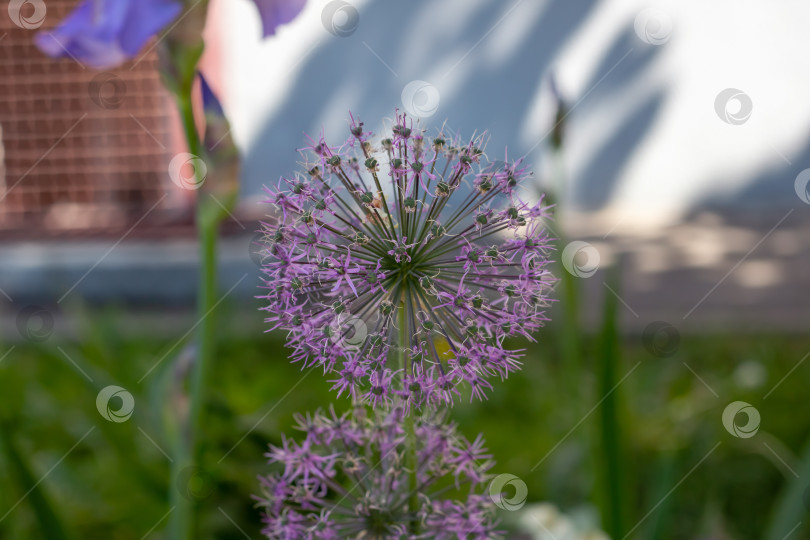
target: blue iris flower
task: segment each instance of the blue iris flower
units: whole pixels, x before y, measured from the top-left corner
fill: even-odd
[[[182,3],[176,0],[84,0],[57,27],[49,31],[39,33],[35,38],[37,46],[47,55],[55,58],[70,57],[95,69],[105,69],[115,67],[136,56],[150,38],[160,32],[180,15],[183,9]],[[254,0],[262,20],[264,37],[273,34],[277,26],[290,21],[301,11],[306,0]]]

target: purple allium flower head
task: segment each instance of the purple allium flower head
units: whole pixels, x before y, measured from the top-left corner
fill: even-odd
[[[554,279],[548,269],[551,240],[542,228],[550,207],[526,201],[520,186],[530,174],[520,160],[488,162],[484,149],[486,134],[465,141],[439,132],[431,141],[404,115],[397,114],[389,137],[373,140],[362,122],[350,117],[350,138],[340,146],[329,146],[322,136],[301,151],[307,172],[283,178],[266,190],[275,213],[263,227],[266,247],[264,267],[268,321],[273,328],[287,329],[293,361],[322,369],[335,390],[378,406],[403,397],[407,408],[439,403],[451,404],[468,387],[472,397],[484,398],[493,378],[504,378],[519,367],[522,351],[506,349],[505,339],[516,336],[529,338],[547,320],[544,311]]]
[[[182,4],[175,0],[83,0],[77,8],[54,29],[36,34],[35,41],[42,52],[54,58],[71,57],[95,69],[104,69],[116,66],[135,56],[148,40],[178,16],[182,10]]]
[[[487,473],[493,464],[480,436],[472,443],[460,435],[454,425],[439,418],[420,417],[413,421],[415,448],[411,448],[404,424],[405,411],[399,406],[368,410],[360,406],[340,416],[331,408],[328,413],[316,412],[314,416],[298,416],[298,428],[306,434],[301,444],[284,437],[281,447],[271,447],[266,455],[278,471],[261,479],[263,494],[259,501],[264,510],[265,534],[268,538],[299,539],[374,538],[488,539],[500,537],[494,522],[495,506],[491,498],[478,492],[486,490],[484,485],[490,478]],[[416,475],[412,478],[409,463],[416,463]]]

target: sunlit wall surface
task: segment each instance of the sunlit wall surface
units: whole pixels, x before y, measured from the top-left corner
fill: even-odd
[[[467,134],[487,127],[499,146],[507,145],[512,156],[526,155],[537,166],[541,183],[553,174],[545,155],[555,117],[552,77],[568,107],[565,144],[566,199],[578,210],[610,212],[605,216],[626,226],[668,223],[703,205],[785,206],[800,202],[794,184],[798,173],[810,164],[807,141],[810,106],[803,97],[808,84],[806,49],[810,42],[804,26],[810,7],[802,2],[765,3],[720,1],[697,6],[683,2],[448,1],[376,2],[311,2],[301,17],[269,43],[258,42],[248,5],[227,15],[228,103],[239,140],[246,152],[245,193],[256,193],[261,185],[296,167],[290,151],[302,145],[302,129],[342,138],[349,108],[363,119],[390,115],[393,106],[418,113],[427,127],[446,125]]]

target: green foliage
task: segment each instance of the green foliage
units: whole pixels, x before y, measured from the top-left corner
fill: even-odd
[[[294,412],[313,410],[335,400],[321,372],[301,371],[287,360],[281,334],[262,334],[260,325],[243,323],[260,317],[245,313],[221,313],[220,344],[205,423],[200,471],[172,480],[167,455],[172,456],[171,417],[187,405],[175,388],[191,353],[174,338],[133,334],[130,316],[112,313],[84,317],[75,339],[53,338],[37,345],[18,344],[0,365],[0,414],[5,450],[0,456],[0,517],[15,505],[35,482],[39,486],[0,522],[0,538],[76,537],[139,540],[154,527],[148,538],[165,538],[170,489],[179,489],[197,505],[199,538],[231,539],[258,538],[262,519],[250,496],[260,490],[256,476],[268,471],[263,454],[268,443],[279,443],[282,431],[291,434]],[[808,337],[752,335],[683,336],[677,353],[664,359],[650,355],[637,335],[617,341],[618,355],[611,358],[614,381],[622,381],[613,414],[621,427],[621,451],[625,467],[617,480],[628,507],[625,531],[638,524],[631,538],[689,539],[712,536],[746,540],[774,537],[792,520],[807,522],[803,499],[808,459],[801,466],[793,455],[807,454],[810,418],[804,413],[810,364],[802,364],[766,399],[761,399],[810,349]],[[567,510],[598,502],[598,462],[586,445],[586,431],[598,435],[603,416],[599,408],[577,425],[602,396],[605,336],[578,335],[583,358],[576,389],[561,382],[570,380],[559,326],[551,325],[528,351],[523,372],[494,387],[487,403],[460,401],[451,414],[467,437],[483,432],[498,464],[493,472],[515,474],[527,483],[530,501],[551,501]],[[758,434],[750,439],[736,439],[724,430],[720,417],[727,403],[745,400],[759,408],[763,420]],[[122,424],[106,421],[95,408],[98,391],[111,383],[126,388],[136,398],[134,415]],[[765,373],[759,382],[740,374],[741,366],[759,366]],[[803,479],[797,480],[762,444],[767,442]],[[692,474],[686,475],[719,442],[718,446]],[[189,314],[178,335],[195,323]],[[695,370],[711,389],[707,388],[685,365]],[[800,528],[791,537],[800,538],[808,531]],[[158,366],[142,381],[144,374],[165,356]],[[571,408],[583,411],[579,418],[569,414]],[[82,368],[91,381],[68,358]]]

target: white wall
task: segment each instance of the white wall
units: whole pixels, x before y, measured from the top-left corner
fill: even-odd
[[[578,209],[601,214],[629,227],[672,222],[694,207],[709,201],[735,207],[742,205],[764,207],[797,203],[794,181],[798,173],[809,166],[810,74],[810,3],[797,0],[774,2],[726,0],[695,2],[492,0],[351,0],[360,17],[355,31],[344,38],[330,34],[325,25],[337,5],[324,0],[310,0],[302,15],[272,38],[261,42],[258,17],[248,0],[227,0],[232,5],[224,17],[229,95],[225,100],[238,142],[246,154],[244,184],[247,195],[296,168],[296,148],[303,145],[303,131],[316,134],[323,128],[332,141],[344,140],[349,108],[374,128],[402,102],[402,91],[410,81],[423,80],[434,86],[439,96],[438,108],[425,125],[438,126],[445,120],[466,135],[478,128],[492,131],[490,156],[501,157],[498,149],[508,146],[510,157],[528,153],[541,177],[550,172],[545,147],[553,110],[547,75],[554,71],[561,91],[571,102],[566,153],[569,201]],[[744,122],[735,125],[722,121],[715,109],[715,99],[725,88],[737,88],[750,98],[753,110]],[[351,6],[335,12],[337,26],[351,21]],[[733,118],[740,103],[732,99],[726,110]]]

